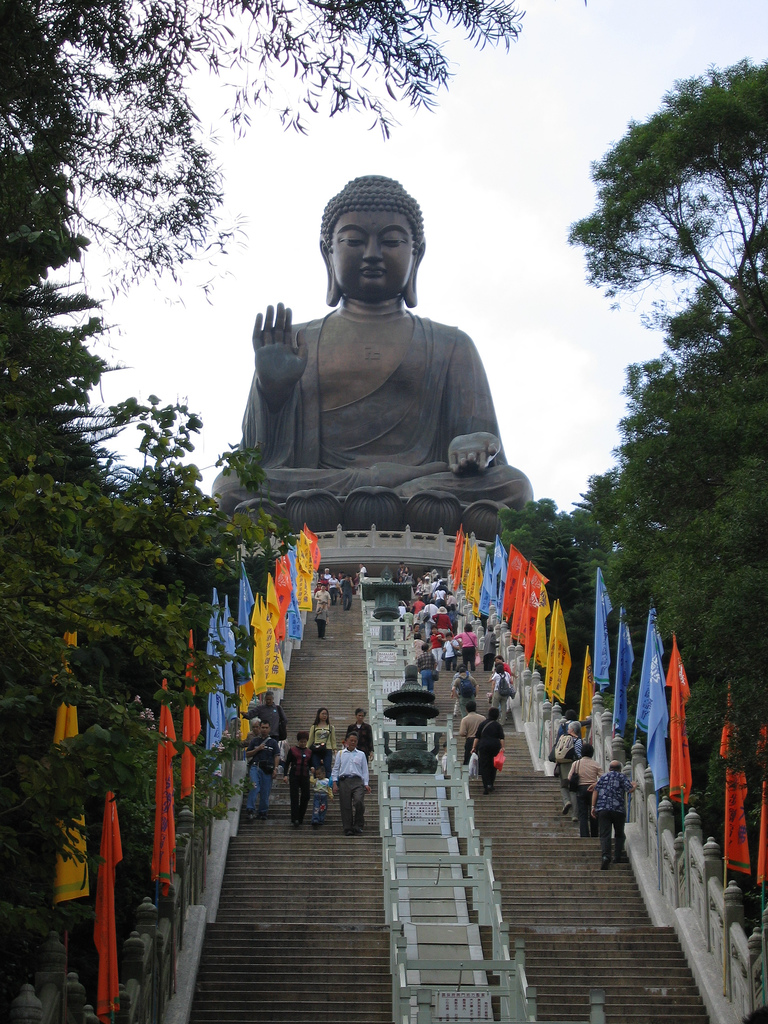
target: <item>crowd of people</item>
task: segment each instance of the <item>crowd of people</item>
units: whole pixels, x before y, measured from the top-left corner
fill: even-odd
[[[493,630],[486,631],[482,644],[470,624],[458,630],[457,598],[437,571],[414,580],[409,568],[401,562],[394,580],[413,584],[413,601],[400,603],[399,615],[406,637],[413,643],[413,656],[422,686],[432,694],[441,671],[452,673],[450,692],[454,717],[459,717],[458,741],[464,765],[470,765],[470,776],[481,780],[484,796],[493,793],[500,761],[504,758],[504,728],[515,691],[510,667],[497,652]],[[357,708],[340,744],[326,707],[319,707],[310,728],[297,733],[295,743],[288,743],[286,715],[268,690],[261,704],[253,704],[245,717],[251,719],[251,735],[245,747],[251,786],[246,806],[249,819],[266,820],[273,778],[280,776],[290,789],[291,821],[296,828],[302,824],[312,798],[312,828],[324,825],[329,801],[338,797],[344,835],[361,835],[365,825],[365,793],[370,791],[368,766],[373,754],[373,735],[364,708]],[[582,725],[571,710],[562,719],[550,753],[560,785],[563,812],[579,825],[580,837],[600,837],[602,869],[626,859],[624,852],[625,797],[636,787],[625,777],[618,762],[612,762],[606,773],[594,759],[593,745],[582,740]],[[367,573],[362,563],[357,574],[332,573],[327,568],[320,574],[314,594],[318,639],[325,639],[330,608],[340,601],[346,611]],[[477,679],[481,671],[489,673],[480,694]]]
[[[368,764],[373,755],[373,732],[366,720],[366,710],[359,706],[355,711],[355,721],[347,726],[343,741],[339,745],[327,706],[318,708],[310,729],[297,732],[295,742],[288,741],[287,719],[281,706],[275,702],[273,691],[267,691],[261,703],[253,702],[243,717],[250,720],[250,735],[245,745],[245,757],[251,786],[245,805],[249,820],[267,821],[274,778],[280,779],[289,786],[291,822],[297,828],[302,825],[312,797],[311,825],[314,830],[325,824],[329,801],[338,796],[345,835],[361,834],[364,828],[364,793],[370,792]]]

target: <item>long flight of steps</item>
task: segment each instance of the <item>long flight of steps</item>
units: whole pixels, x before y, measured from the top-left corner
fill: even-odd
[[[599,839],[579,839],[578,827],[561,814],[559,781],[533,772],[525,739],[507,724],[506,764],[493,793],[485,796],[477,783],[470,784],[475,802],[475,820],[482,836],[492,838],[494,872],[502,884],[502,916],[510,926],[510,940],[524,938],[528,981],[537,987],[539,1019],[546,1021],[588,1019],[588,992],[594,987],[606,990],[606,1024],[707,1024],[708,1017],[673,929],[652,927],[629,864],[611,864],[609,871],[600,870]]]
[[[330,1024],[349,1018],[362,1022],[391,1024],[391,982],[389,966],[389,933],[384,924],[380,841],[378,833],[375,778],[371,778],[372,794],[366,797],[366,832],[351,839],[342,834],[337,801],[331,802],[324,827],[315,831],[310,826],[311,800],[303,826],[294,829],[290,823],[288,784],[275,777],[267,822],[249,822],[243,811],[238,834],[231,840],[217,920],[207,928],[190,1024],[267,1024],[280,1022]],[[327,706],[340,743],[358,705],[367,708],[367,686],[359,604],[356,599],[350,612],[333,606],[325,640],[317,640],[315,624],[309,615],[301,649],[293,654],[284,703],[290,740],[299,729],[309,729],[319,706]]]

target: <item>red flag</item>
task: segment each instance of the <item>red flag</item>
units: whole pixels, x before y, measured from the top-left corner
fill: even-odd
[[[280,642],[284,639],[286,626],[286,614],[290,606],[292,590],[292,583],[289,557],[285,555],[276,560],[274,584],[279,610],[278,622],[274,624],[276,640]]]
[[[508,621],[512,618],[515,608],[515,600],[517,593],[518,581],[520,577],[527,570],[527,561],[514,546],[510,545],[508,560],[508,567],[502,606],[502,618]]]
[[[527,612],[527,571],[528,563],[526,563],[525,570],[519,574],[515,598],[514,611],[511,622],[510,629],[512,637],[518,643],[522,637],[522,627],[525,616]]]
[[[522,639],[524,644],[526,664],[529,662],[536,643],[538,611],[540,603],[541,586],[550,581],[538,571],[532,562],[528,564],[526,598],[526,604],[523,615],[522,630]]]
[[[671,750],[670,767],[670,798],[678,802],[688,803],[692,787],[692,778],[688,740],[687,736],[685,707],[690,695],[690,690],[685,671],[676,642],[676,637],[673,633],[673,646],[667,676],[666,685],[671,688],[671,699],[669,729]]]
[[[185,745],[182,753],[180,798],[184,800],[195,788],[196,758],[192,748],[196,742],[201,730],[201,722],[199,710],[193,702],[184,708],[182,738]],[[187,665],[186,675],[187,679],[187,690],[194,697],[197,688],[193,682],[193,655],[190,653],[190,659]],[[191,629],[189,635],[189,651],[194,652],[193,634]]]
[[[321,560],[321,555],[316,534],[310,531],[305,522],[303,529],[304,532],[310,545],[312,561],[312,564],[315,571],[319,568]]]
[[[119,1009],[119,985],[115,917],[115,867],[122,859],[121,839],[116,805],[113,792],[106,793],[100,853],[103,862],[98,868],[94,931],[94,940],[99,956],[99,962],[96,1012],[101,1021],[108,1024],[113,1013]]]
[[[463,526],[460,526],[455,539],[454,553],[449,573],[449,579],[453,590],[458,589],[461,577],[464,542],[465,538],[464,535]]]
[[[174,745],[176,737],[170,710],[166,705],[162,705],[160,713],[155,796],[155,829],[152,862],[152,881],[160,880],[163,896],[167,895],[175,870],[175,847],[174,794],[172,759],[176,752]],[[165,679],[162,688],[168,688]]]
[[[751,874],[744,804],[744,799],[747,794],[747,788],[745,772],[726,768],[725,824],[724,859],[726,868],[746,874]],[[722,730],[720,752],[721,756],[728,758],[733,726],[727,720]],[[730,709],[730,691],[727,705]]]

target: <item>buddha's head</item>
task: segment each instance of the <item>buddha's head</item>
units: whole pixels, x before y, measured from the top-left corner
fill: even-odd
[[[422,215],[419,206],[397,181],[381,176],[366,176],[352,180],[326,206],[322,220],[320,244],[328,275],[327,303],[335,307],[343,296],[367,303],[378,303],[402,296],[407,306],[416,306],[416,277],[425,247]]]

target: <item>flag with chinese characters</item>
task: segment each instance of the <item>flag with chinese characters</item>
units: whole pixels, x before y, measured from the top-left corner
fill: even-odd
[[[466,595],[467,591],[467,587],[471,565],[471,542],[469,536],[465,536],[460,584]]]
[[[670,726],[669,725],[671,754],[670,762],[670,798],[678,802],[688,803],[692,786],[692,776],[686,722],[686,704],[690,695],[689,684],[676,642],[676,637],[673,633],[673,644],[666,685],[671,691]]]
[[[523,618],[522,639],[524,646],[526,665],[530,662],[537,640],[537,626],[542,586],[548,582],[548,578],[539,572],[533,563],[529,562],[527,573],[526,588],[526,605]]]
[[[526,618],[527,610],[527,590],[528,582],[527,575],[528,563],[526,563],[526,570],[520,574],[518,578],[514,609],[510,629],[512,637],[516,642],[521,642],[523,635],[523,624]]]
[[[278,622],[276,628],[276,635],[279,642],[286,638],[286,617],[290,606],[293,586],[289,556],[285,555],[276,560],[274,584],[279,614]]]
[[[641,671],[640,688],[636,716],[636,729],[640,728],[647,733],[651,704],[650,681],[652,667],[657,654],[660,663],[663,656],[663,646],[656,627],[656,611],[652,606],[649,611],[646,634],[645,646]]]
[[[594,648],[594,677],[596,685],[603,691],[609,686],[610,655],[607,618],[612,610],[612,605],[603,578],[601,570],[598,566],[596,576],[596,598]]]
[[[298,537],[296,557],[297,574],[296,591],[298,606],[300,611],[312,611],[311,581],[313,572],[312,555],[309,541],[303,530]]]
[[[267,592],[266,611],[264,629],[264,670],[267,689],[285,689],[285,670],[279,644],[276,633],[276,625],[279,618],[279,608],[273,579],[270,573],[267,582]]]
[[[591,658],[588,646],[585,653],[579,713],[579,720],[583,722],[590,717],[592,710],[592,702],[595,688]]]
[[[535,663],[546,669],[547,661],[547,649],[546,620],[550,613],[550,605],[546,588],[543,584],[540,589],[539,604],[537,613],[536,632],[536,642],[534,654]]]
[[[514,546],[510,544],[507,566],[507,573],[502,604],[502,618],[507,621],[511,620],[514,613],[519,578],[527,571],[527,561]]]
[[[661,658],[660,642],[652,644],[649,679],[649,689],[650,705],[648,715],[647,742],[647,759],[654,778],[654,788],[656,792],[669,785],[669,767],[666,750],[666,740],[668,728],[669,714],[666,699],[666,688]]]
[[[464,534],[463,527],[460,526],[455,539],[453,558],[449,572],[449,578],[452,590],[458,589],[461,580],[462,562],[464,547]]]
[[[266,612],[261,597],[257,594],[252,613],[251,622],[253,638],[253,674],[252,679],[255,695],[259,695],[265,692],[267,688],[265,667],[266,653]]]
[[[744,800],[747,794],[747,786],[745,772],[727,767],[726,774],[724,860],[726,867],[734,871],[751,875],[751,870],[744,805]],[[732,739],[732,725],[727,719],[722,730],[720,752],[721,757],[728,758]]]
[[[94,941],[99,957],[96,1012],[103,1024],[109,1024],[110,1019],[120,1007],[115,912],[115,880],[116,866],[122,859],[121,839],[116,805],[113,792],[106,792],[100,852],[101,862],[98,871],[95,910]]]
[[[565,624],[559,599],[553,605],[549,645],[547,659],[547,667],[545,687],[548,698],[552,701],[563,702],[571,665],[571,658]]]
[[[155,795],[155,824],[151,876],[152,881],[159,881],[163,896],[167,895],[174,876],[176,850],[174,804],[174,788],[172,760],[176,753],[175,745],[176,737],[174,726],[169,706],[161,705],[158,729],[158,740]],[[167,689],[167,683],[163,679],[163,689]]]
[[[319,568],[321,561],[321,554],[316,534],[311,531],[305,523],[302,532],[306,536],[310,549],[311,570],[315,571]]]

